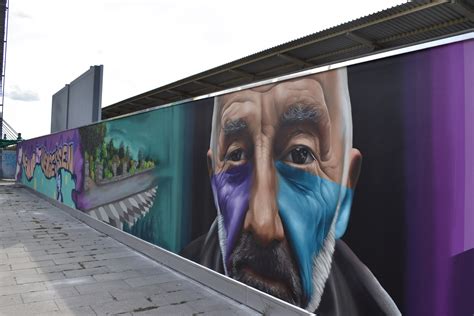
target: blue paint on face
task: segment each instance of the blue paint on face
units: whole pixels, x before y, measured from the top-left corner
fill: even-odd
[[[277,199],[279,213],[285,228],[285,234],[295,254],[301,278],[304,293],[309,301],[313,291],[312,277],[313,273],[313,257],[319,253],[328,234],[336,211],[340,189],[344,188],[339,184],[290,166],[284,162],[278,161],[275,165],[277,170],[279,187]],[[253,166],[250,162],[212,176],[211,183],[222,217],[227,236],[224,262],[228,266],[230,256],[241,233],[243,221],[248,210]],[[346,188],[336,224],[336,238],[340,238],[344,234],[349,216],[353,193],[350,189]]]
[[[291,166],[279,161],[275,164],[278,172],[279,186],[277,201],[279,209],[279,213],[285,228],[285,233],[297,258],[297,262],[300,272],[303,289],[308,300],[313,292],[312,280],[313,268],[313,257],[319,253],[322,248],[325,239],[330,229],[336,210],[340,190],[343,189],[341,185]],[[352,193],[349,193],[347,202],[350,206]],[[350,192],[349,188],[346,192]]]

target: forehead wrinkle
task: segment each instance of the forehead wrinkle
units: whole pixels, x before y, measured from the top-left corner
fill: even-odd
[[[287,106],[297,102],[302,103],[311,103],[322,106],[326,107],[325,96],[324,91],[321,85],[317,80],[310,78],[304,78],[298,80],[287,82],[282,83],[276,86],[272,89],[273,95],[275,102]]]
[[[243,90],[217,97],[218,98],[220,107],[221,115],[222,116],[224,111],[235,103],[242,103],[251,102],[258,103],[259,97],[260,97],[260,93],[252,91],[253,90]]]
[[[221,117],[221,126],[224,127],[230,122],[235,122],[239,121],[244,122],[248,128],[258,116],[259,118],[259,112],[261,111],[260,107],[256,106],[252,100],[247,100],[243,102],[234,102],[225,104],[223,110]]]
[[[307,121],[313,123],[319,124],[324,123],[329,119],[329,115],[327,106],[325,100],[324,92],[320,83],[314,78],[305,78],[283,83],[275,87],[272,95],[275,103],[275,106],[278,110],[278,121],[280,125],[286,123],[295,123]]]

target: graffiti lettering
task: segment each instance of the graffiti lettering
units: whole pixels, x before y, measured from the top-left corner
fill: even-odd
[[[22,158],[22,162],[26,175],[27,179],[32,179],[34,172],[34,168],[38,162],[41,166],[42,172],[44,173],[45,177],[49,179],[56,176],[57,172],[61,169],[64,169],[72,173],[74,164],[73,155],[73,144],[65,144],[61,147],[58,147],[53,153],[48,153],[44,150],[39,149],[33,153],[31,158],[29,158],[24,154]]]

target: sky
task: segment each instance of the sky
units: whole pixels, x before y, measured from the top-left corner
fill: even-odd
[[[102,100],[102,108],[133,96],[269,48],[388,8],[406,2],[393,0],[283,1],[252,0],[226,1],[203,0],[199,1],[157,0],[117,0],[113,1],[97,0],[9,0],[9,17],[5,74],[4,119],[26,139],[48,134],[50,130],[52,95],[86,71],[93,65],[104,65]]]

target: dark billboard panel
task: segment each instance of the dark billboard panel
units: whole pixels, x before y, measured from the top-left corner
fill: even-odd
[[[322,315],[461,314],[474,311],[470,296],[474,289],[474,227],[474,144],[472,140],[474,115],[474,40],[468,40],[317,73],[312,73],[194,101],[164,107],[22,142],[18,147],[17,181],[115,227],[286,301]]]

